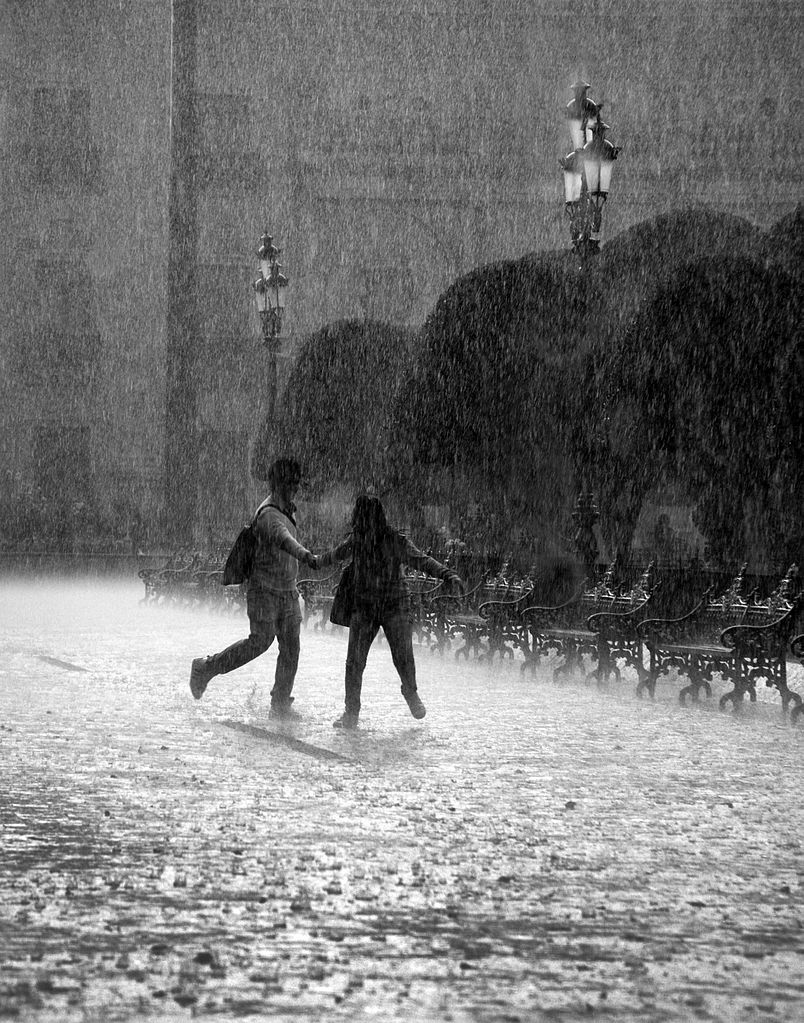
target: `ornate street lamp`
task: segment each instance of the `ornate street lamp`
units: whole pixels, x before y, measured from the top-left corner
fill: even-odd
[[[582,151],[583,169],[587,190],[592,204],[592,231],[597,233],[601,230],[602,208],[607,199],[614,165],[619,149],[605,138],[605,134],[609,127],[598,117],[592,129],[592,139],[585,144]]]
[[[277,364],[281,341],[282,323],[285,310],[285,297],[288,285],[288,279],[281,271],[279,260],[281,250],[274,245],[272,236],[266,233],[261,237],[261,244],[257,253],[259,261],[259,276],[253,283],[262,329],[262,341],[268,352],[267,380],[268,408],[268,420],[273,421],[276,409],[278,380]]]
[[[600,517],[591,492],[582,492],[577,499],[576,506],[571,516],[575,527],[573,542],[577,553],[584,566],[587,579],[594,585],[595,579],[595,569],[598,552],[598,546],[594,531],[594,527]]]
[[[566,110],[572,142],[574,149],[581,149],[592,136],[587,127],[597,119],[600,107],[588,98],[587,94],[592,85],[579,80],[572,87],[574,99],[567,104]]]
[[[255,280],[253,285],[256,296],[257,307],[260,315],[264,345],[274,351],[278,351],[281,341],[282,322],[286,306],[285,299],[288,279],[281,271],[282,264],[277,260],[282,251],[274,245],[272,236],[266,233],[262,237],[258,252],[260,276]]]
[[[584,255],[599,251],[599,240],[591,236],[600,232],[602,224],[602,210],[609,193],[614,161],[621,149],[604,138],[609,126],[603,123],[600,113],[602,104],[597,104],[588,98],[589,83],[577,82],[573,85],[574,99],[567,105],[567,117],[574,150],[560,161],[564,174],[565,210],[570,220],[570,232],[574,250]]]

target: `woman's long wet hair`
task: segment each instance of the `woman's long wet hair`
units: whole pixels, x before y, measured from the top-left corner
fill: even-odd
[[[395,533],[388,524],[384,508],[380,500],[374,496],[362,495],[357,498],[352,515],[352,532],[355,542],[362,547],[365,553],[371,555],[388,554],[387,548],[392,544]]]

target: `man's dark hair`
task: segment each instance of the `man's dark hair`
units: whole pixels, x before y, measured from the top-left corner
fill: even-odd
[[[277,484],[285,484],[291,482],[299,483],[302,476],[301,467],[297,460],[290,458],[279,458],[273,462],[268,471],[268,481],[273,486]]]

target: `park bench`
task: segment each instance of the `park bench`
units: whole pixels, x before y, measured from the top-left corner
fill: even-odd
[[[437,621],[433,606],[434,599],[443,591],[443,580],[415,571],[408,571],[405,576],[405,580],[409,595],[409,614],[414,636],[420,643],[428,645],[436,638]]]
[[[638,630],[639,623],[647,616],[647,609],[657,589],[654,579],[655,562],[651,561],[643,573],[629,591],[617,594],[611,606],[592,614],[587,620],[587,628],[597,636],[594,658],[598,664],[588,677],[594,678],[600,686],[613,674],[619,683],[621,676],[619,661],[623,662],[634,669],[639,677],[643,677],[644,671],[642,638]]]
[[[725,592],[715,597],[710,586],[692,610],[679,617],[671,619],[647,618],[639,624],[638,629],[648,653],[648,667],[638,681],[636,693],[640,698],[646,693],[653,699],[658,678],[674,670],[688,679],[690,683],[682,688],[678,697],[683,705],[688,697],[697,702],[702,688],[710,697],[712,674],[726,670],[733,657],[720,640],[721,633],[729,626],[742,624],[748,611],[749,603],[744,591],[747,565],[743,564]]]
[[[200,603],[202,590],[205,589],[206,581],[205,577],[210,568],[201,552],[195,551],[188,565],[173,569],[166,569],[163,574],[164,582],[162,602],[175,605],[196,606]]]
[[[746,694],[755,701],[757,679],[764,678],[768,686],[778,688],[785,712],[790,701],[797,702],[800,698],[788,689],[786,679],[787,646],[795,620],[798,568],[792,565],[776,590],[764,602],[744,594],[746,566],[744,564],[726,591],[715,599],[709,590],[691,611],[678,619],[647,619],[638,627],[649,653],[649,667],[637,686],[637,694],[649,693],[653,697],[658,677],[674,669],[689,680],[678,695],[682,705],[689,696],[695,703],[702,689],[711,697],[713,678],[717,674],[732,685],[732,689],[721,697],[719,704],[722,710],[730,701],[736,710]]]
[[[800,662],[804,667],[804,632],[793,638],[790,645],[791,652]],[[791,711],[790,718],[792,724],[797,724],[800,717],[804,710],[800,696]]]
[[[439,593],[429,602],[428,613],[430,620],[431,650],[441,654],[451,647],[453,641],[460,633],[461,624],[468,619],[479,620],[478,609],[484,598],[485,581],[482,580],[465,593]]]
[[[533,584],[529,578],[520,583],[509,587],[505,595],[486,600],[479,605],[478,614],[484,623],[480,631],[481,639],[485,641],[486,649],[478,654],[478,660],[492,660],[496,653],[501,659],[507,656],[513,658],[519,643],[519,615],[532,598]]]
[[[581,668],[584,654],[594,655],[596,648],[595,636],[584,627],[589,615],[612,607],[616,598],[615,585],[616,561],[612,561],[598,582],[591,587],[586,579],[567,600],[557,605],[526,605],[518,616],[517,642],[525,658],[521,671],[536,670],[541,664],[542,658],[552,653],[564,660],[553,670],[554,679]]]
[[[584,656],[598,663],[597,667],[587,676],[601,683],[612,674],[620,678],[618,660],[625,660],[639,672],[641,668],[641,642],[635,629],[654,593],[652,561],[629,591],[621,591],[616,584],[617,565],[615,561],[610,564],[601,580],[591,588],[587,581],[563,604],[552,606],[533,605],[524,608],[519,617],[518,630],[519,644],[525,659],[522,670],[535,670],[540,665],[542,657],[551,653],[563,659],[553,672],[554,678],[584,671]]]
[[[746,694],[752,702],[756,700],[756,683],[764,678],[766,686],[778,690],[782,703],[782,710],[786,714],[791,703],[798,709],[801,705],[801,696],[787,686],[787,662],[788,646],[795,627],[802,604],[798,583],[798,566],[792,564],[777,589],[763,602],[754,602],[750,605],[743,624],[729,627],[722,634],[721,641],[733,654],[733,668],[728,677],[734,687],[720,698],[719,707],[723,710],[730,702],[734,710],[738,710]]]
[[[341,576],[341,568],[321,577],[305,577],[297,581],[297,587],[303,599],[303,623],[305,627],[313,620],[313,628],[317,630],[325,628],[328,622],[329,614],[334,597],[334,593]]]
[[[194,580],[197,598],[200,604],[211,610],[237,614],[246,608],[246,586],[242,584],[223,586],[223,571],[219,558],[209,562],[196,573]]]
[[[524,603],[529,599],[533,589],[530,580],[506,580],[496,577],[483,580],[465,594],[438,594],[431,601],[433,649],[441,653],[452,645],[453,640],[460,638],[464,644],[455,652],[456,660],[462,653],[467,659],[471,652],[479,658],[492,657],[496,653],[513,656],[513,650],[508,644],[514,642],[516,633],[511,629]]]
[[[297,585],[304,602],[303,624],[307,625],[312,618],[316,618],[313,628],[317,630],[326,628],[335,591],[342,574],[342,567],[323,578],[304,578],[299,580]],[[417,572],[409,572],[404,576],[410,597],[410,616],[414,634],[419,636],[422,642],[427,642],[432,634],[433,621],[429,611],[431,599],[441,589],[442,581]]]
[[[162,565],[140,569],[137,574],[145,586],[145,594],[140,603],[147,604],[160,604],[177,602],[180,598],[183,584],[188,582],[200,564],[200,554],[183,550],[168,557]]]

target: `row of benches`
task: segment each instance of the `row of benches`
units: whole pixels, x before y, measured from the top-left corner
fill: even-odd
[[[684,681],[679,696],[681,703],[711,696],[713,679],[717,674],[732,687],[720,699],[720,706],[737,708],[745,698],[755,700],[758,681],[778,690],[783,708],[795,722],[802,714],[802,696],[786,684],[788,655],[804,661],[804,634],[794,635],[800,606],[798,566],[792,565],[773,593],[763,601],[746,591],[746,565],[721,594],[708,590],[688,613],[676,618],[651,617],[656,588],[652,563],[629,589],[622,585],[615,562],[595,585],[583,584],[567,601],[553,607],[534,603],[531,580],[486,579],[464,595],[444,594],[440,581],[417,573],[408,577],[411,619],[417,640],[440,654],[455,647],[455,656],[488,659],[522,654],[522,672],[538,670],[546,659],[558,661],[553,670],[554,679],[579,673],[601,685],[613,677],[619,681],[622,669],[629,666],[637,676],[637,696],[654,696],[658,680],[673,671]],[[236,612],[245,607],[243,588],[221,586],[221,571],[199,555],[184,554],[156,568],[141,570],[146,603],[206,606]],[[324,576],[309,576],[299,580],[305,626],[327,628],[329,611],[340,571]]]
[[[792,565],[773,593],[763,601],[747,591],[745,564],[722,594],[709,589],[686,615],[675,618],[651,617],[651,604],[656,593],[653,564],[647,567],[634,586],[624,590],[617,582],[617,565],[612,563],[598,584],[581,586],[566,602],[556,606],[540,606],[532,602],[532,585],[526,580],[506,588],[485,581],[463,596],[443,594],[438,580],[411,576],[411,619],[418,639],[440,653],[459,643],[455,657],[474,655],[479,659],[523,655],[522,671],[536,671],[547,658],[559,661],[553,670],[554,678],[580,673],[602,685],[611,678],[620,679],[622,669],[629,666],[637,676],[637,696],[654,696],[659,679],[673,671],[683,680],[679,701],[699,701],[702,692],[711,697],[713,680],[717,674],[731,687],[719,700],[720,707],[739,707],[745,698],[756,701],[756,685],[761,681],[779,692],[784,710],[796,721],[802,713],[802,696],[787,685],[787,660],[791,654],[804,662],[804,634],[792,638],[800,606],[798,566]],[[325,627],[335,575],[323,580],[303,580],[300,584],[305,600],[307,619],[320,615],[316,628]]]
[[[711,697],[713,676],[718,675],[732,687],[719,699],[721,709],[730,704],[736,709],[746,697],[756,701],[756,685],[760,680],[779,691],[785,713],[791,704],[799,714],[802,697],[787,686],[787,667],[789,645],[798,614],[798,569],[794,564],[768,599],[758,600],[754,593],[745,594],[745,565],[721,595],[708,590],[687,614],[672,619],[651,617],[649,606],[655,590],[650,589],[649,570],[627,597],[633,605],[629,608],[597,607],[586,619],[586,629],[595,637],[592,641],[580,629],[581,643],[595,648],[593,655],[597,661],[596,677],[601,681],[613,674],[619,677],[618,662],[632,666],[637,676],[637,696],[653,696],[659,679],[673,671],[685,681],[678,695],[681,703],[698,700],[702,691]],[[532,651],[550,643],[550,637],[538,634],[543,611],[527,611],[523,614],[531,631]],[[617,602],[618,596],[603,592],[602,603]],[[597,592],[592,601],[602,602]]]
[[[209,555],[194,551],[180,550],[155,564],[143,564],[138,571],[138,576],[143,583],[145,591],[141,604],[193,608],[203,607],[219,611],[237,613],[246,607],[245,594],[240,587],[223,587],[223,565],[228,551]]]

